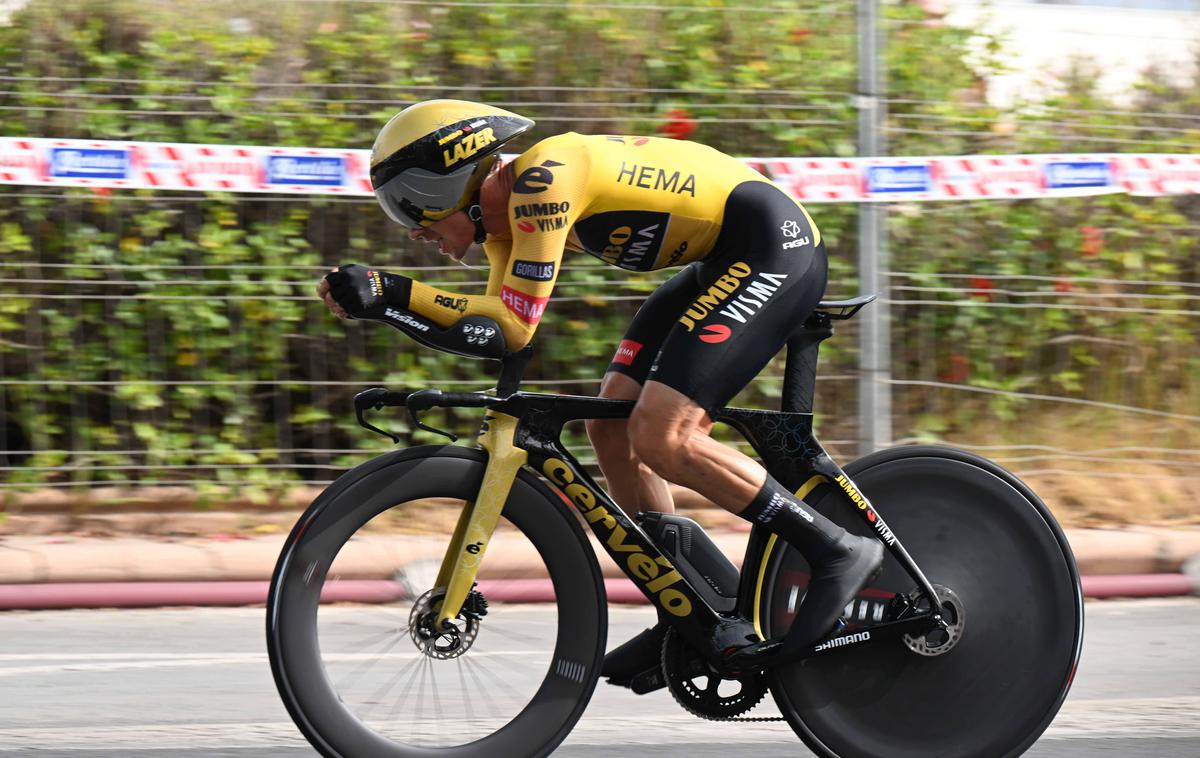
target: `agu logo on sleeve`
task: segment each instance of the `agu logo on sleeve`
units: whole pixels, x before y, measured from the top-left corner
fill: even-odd
[[[54,178],[67,178],[124,180],[129,179],[131,170],[130,151],[126,149],[92,148],[52,148],[50,154],[50,175]]]
[[[340,186],[345,182],[346,170],[344,158],[340,156],[276,155],[267,156],[266,175],[266,184],[280,185]]]
[[[1067,189],[1101,187],[1106,187],[1113,183],[1110,165],[1107,161],[1050,161],[1045,164],[1045,180],[1047,189]]]
[[[866,180],[868,193],[873,194],[922,193],[932,192],[932,178],[929,165],[885,165],[868,167]]]

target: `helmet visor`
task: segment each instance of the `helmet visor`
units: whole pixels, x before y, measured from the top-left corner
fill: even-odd
[[[461,206],[465,192],[479,164],[472,163],[443,175],[418,168],[410,168],[399,173],[374,190],[376,196],[386,215],[394,221],[410,228],[417,228],[437,220]]]

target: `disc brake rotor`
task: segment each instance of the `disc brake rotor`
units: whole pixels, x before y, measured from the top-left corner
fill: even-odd
[[[423,653],[432,658],[445,660],[459,657],[469,650],[477,637],[479,629],[479,620],[477,615],[461,613],[444,628],[436,628],[437,620],[444,590],[428,590],[414,604],[409,615],[409,634],[416,647]]]
[[[934,588],[941,608],[941,612],[948,625],[945,630],[946,640],[938,645],[929,639],[929,634],[921,635],[904,635],[903,639],[906,646],[915,653],[929,657],[937,657],[950,651],[961,639],[965,623],[965,608],[960,598],[949,588],[935,584]]]
[[[730,719],[749,711],[761,701],[767,690],[765,678],[757,672],[738,679],[724,679],[673,629],[669,629],[663,642],[662,665],[667,686],[676,701],[686,710],[699,717],[714,720]]]

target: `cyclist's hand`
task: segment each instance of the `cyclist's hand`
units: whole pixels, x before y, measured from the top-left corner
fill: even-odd
[[[325,277],[318,286],[317,292],[334,314],[341,318],[369,318],[380,314],[387,306],[407,309],[411,287],[411,279],[375,269],[371,269],[355,264],[340,266]]]
[[[325,277],[322,277],[318,284],[316,291],[318,296],[326,305],[332,313],[340,319],[345,319],[349,317],[345,310],[339,305],[330,293],[331,288],[329,280]],[[337,272],[337,268],[331,270]]]

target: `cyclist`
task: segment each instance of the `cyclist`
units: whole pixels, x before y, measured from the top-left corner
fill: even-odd
[[[803,207],[743,162],[697,143],[644,137],[563,134],[543,140],[509,163],[498,161],[502,146],[533,127],[532,120],[492,106],[453,100],[433,100],[406,107],[385,125],[371,149],[370,176],[378,200],[388,217],[410,229],[410,238],[438,244],[441,253],[460,262],[472,243],[481,243],[491,268],[485,295],[460,295],[400,275],[356,265],[342,265],[319,282],[318,293],[337,317],[385,320],[425,344],[464,355],[495,357],[528,344],[548,303],[565,250],[584,252],[631,272],[684,266],[645,300],[617,348],[601,384],[601,397],[638,401],[628,420],[589,420],[587,430],[615,500],[627,509],[673,512],[667,481],[691,488],[723,508],[765,526],[803,554],[814,572],[795,622],[802,639],[814,644],[831,631],[844,607],[881,566],[882,547],[878,540],[853,536],[801,502],[751,458],[709,437],[713,414],[754,378],[814,309],[825,289],[828,259],[818,229]],[[634,676],[656,668],[666,624],[660,609],[660,622],[605,656],[602,674],[627,687]]]

